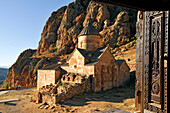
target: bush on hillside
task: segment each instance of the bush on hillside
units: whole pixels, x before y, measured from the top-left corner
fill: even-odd
[[[129,48],[132,46],[132,43],[128,43],[126,47]]]
[[[137,47],[136,46],[136,44],[135,42],[133,46]]]
[[[120,46],[120,42],[117,42],[116,45],[119,46]]]
[[[6,82],[6,84],[4,86],[5,89],[8,89],[8,82]]]
[[[133,37],[130,39],[136,41],[137,39],[136,35],[135,33],[134,37]]]

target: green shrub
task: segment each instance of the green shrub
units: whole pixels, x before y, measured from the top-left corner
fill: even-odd
[[[5,89],[8,89],[8,82],[6,82],[6,84],[4,86]]]
[[[58,48],[56,46],[55,48],[55,52],[57,52]]]
[[[126,47],[129,48],[132,46],[132,43],[129,43],[129,45],[128,43]]]
[[[119,46],[120,46],[120,42],[117,42],[116,45]]]
[[[51,49],[47,51],[51,53],[53,50]]]
[[[136,43],[134,43],[134,46],[136,46]]]
[[[135,33],[134,37],[131,38],[131,40],[135,40],[136,42],[137,38]]]
[[[58,19],[62,19],[61,15],[60,17],[59,15]]]
[[[48,52],[51,53],[57,52],[57,48],[53,48],[55,49],[49,49]]]
[[[125,41],[128,42],[129,42],[129,38],[125,38]]]

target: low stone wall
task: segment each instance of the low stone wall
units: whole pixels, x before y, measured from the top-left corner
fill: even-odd
[[[68,89],[65,94],[62,94],[62,93],[57,97],[58,99],[56,100],[65,100],[73,97],[74,95],[79,94],[85,92],[90,92],[91,90],[90,76],[85,82],[76,86],[70,87]]]
[[[39,103],[46,103],[50,105],[53,105],[58,103],[62,101],[63,100],[65,100],[71,98],[77,94],[79,94],[85,92],[90,92],[91,90],[91,82],[90,78],[92,76],[89,76],[89,78],[84,81],[84,82],[80,84],[76,84],[75,86],[69,85],[67,87],[63,86],[60,86],[58,87],[54,85],[51,85],[43,86],[40,90],[35,96],[32,101]],[[58,91],[62,89],[61,87],[66,88],[67,88],[67,89],[61,92],[62,91]]]
[[[54,95],[47,94],[43,95],[42,96],[42,103],[46,103],[50,105],[53,105],[57,103],[56,96],[58,95]]]

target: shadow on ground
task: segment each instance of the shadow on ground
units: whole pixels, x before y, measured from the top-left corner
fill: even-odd
[[[5,102],[4,104],[7,105],[16,106],[18,104],[14,103]]]
[[[64,105],[73,106],[82,106],[86,105],[91,101],[101,101],[117,103],[123,102],[123,100],[131,98],[135,98],[135,71],[131,72],[131,78],[130,85],[125,86],[123,87],[113,88],[109,90],[105,91],[96,92],[96,93],[94,92],[84,93],[76,95],[72,98],[68,100],[67,99],[64,103]]]

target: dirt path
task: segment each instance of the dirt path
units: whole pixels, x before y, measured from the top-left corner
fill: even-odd
[[[1,95],[0,96],[0,100],[11,99],[17,98],[21,100],[19,101],[14,102],[2,103],[0,105],[0,113],[2,112],[3,113],[49,113],[47,112],[49,111],[45,110],[38,109],[38,106],[40,105],[30,102],[30,100],[34,93],[36,93],[35,88],[30,88],[30,89],[14,90],[12,90],[5,94]]]

